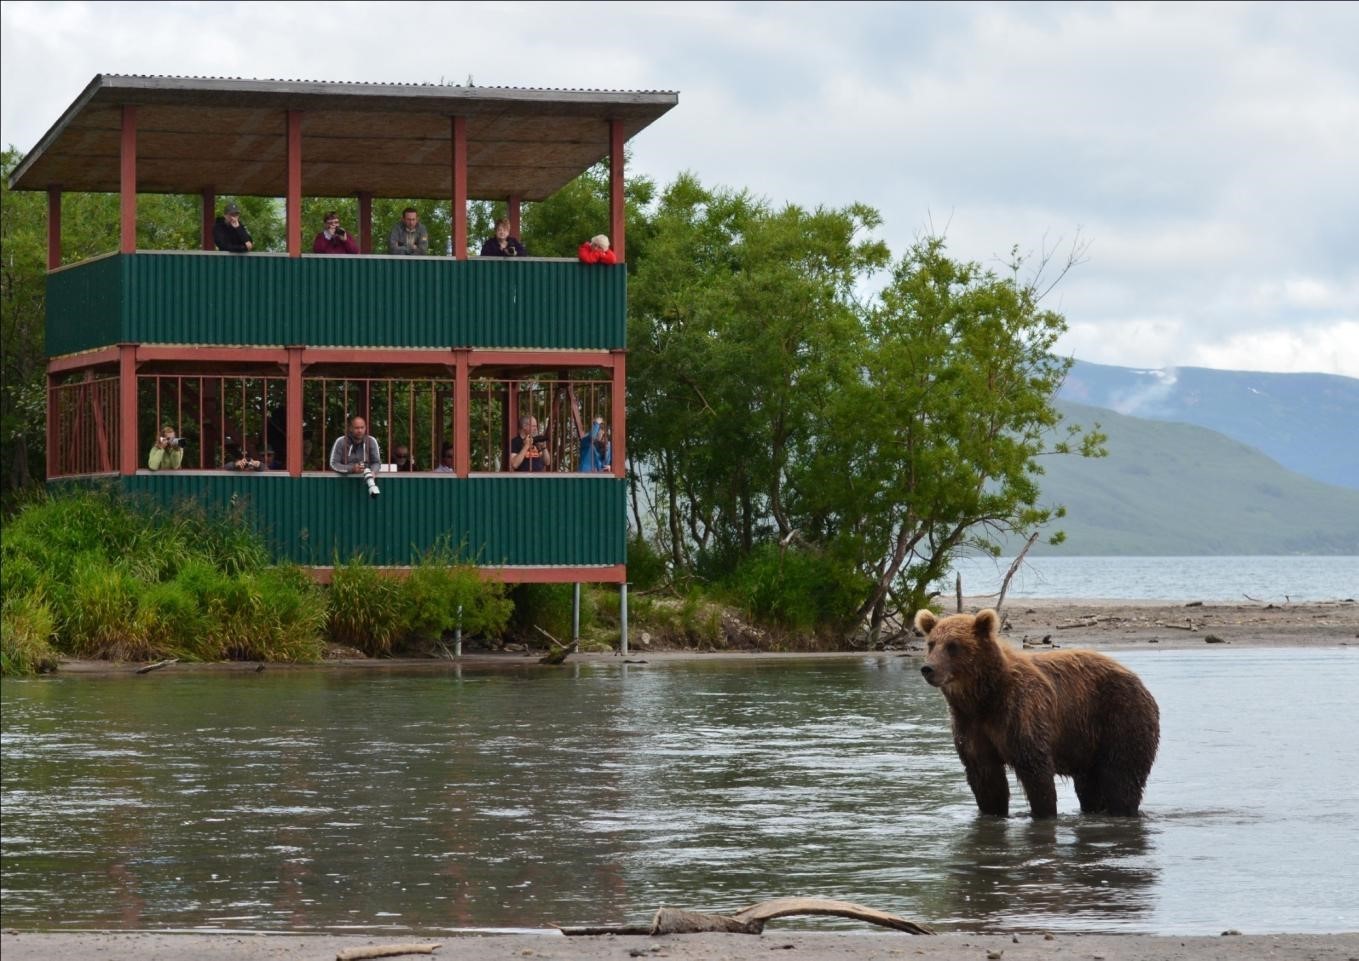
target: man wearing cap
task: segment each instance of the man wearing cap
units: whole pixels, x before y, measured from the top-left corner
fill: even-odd
[[[253,240],[247,228],[241,223],[239,206],[234,202],[229,202],[224,209],[224,214],[216,219],[213,229],[213,240],[218,250],[232,252],[250,252],[253,248]]]

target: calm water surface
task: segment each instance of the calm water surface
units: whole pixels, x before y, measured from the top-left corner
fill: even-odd
[[[1113,599],[1246,602],[1246,595],[1262,601],[1276,603],[1335,600],[1359,597],[1359,556],[1141,557],[1109,557],[1028,556],[1011,583],[1008,594],[1010,598]],[[1012,560],[977,557],[958,558],[948,575],[935,588],[947,596],[953,596],[955,574],[961,575],[965,595],[984,595],[997,593]]]
[[[642,921],[660,904],[724,911],[778,895],[841,897],[952,929],[1048,929],[1214,934],[1222,930],[1328,932],[1359,929],[1359,651],[1157,652],[1124,656],[1162,704],[1163,744],[1140,821],[1080,817],[1070,785],[1062,786],[1056,823],[978,819],[951,744],[943,698],[918,678],[918,660],[891,656],[828,661],[623,665],[409,674],[267,671],[262,674],[53,679],[3,682],[3,925],[18,928],[236,928],[392,932]]]

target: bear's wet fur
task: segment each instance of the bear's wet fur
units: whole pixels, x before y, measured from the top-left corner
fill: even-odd
[[[1064,650],[1032,654],[1011,649],[1000,641],[998,615],[990,609],[940,618],[927,609],[916,613],[915,628],[927,637],[927,655],[921,674],[945,695],[951,714],[955,744],[981,813],[1008,817],[1009,786],[1004,767],[1012,767],[1026,794],[1033,818],[1051,818],[1057,815],[1055,776],[1071,776],[1083,813],[1135,817],[1159,744],[1159,710],[1154,698],[1136,675],[1106,655],[1086,650]]]

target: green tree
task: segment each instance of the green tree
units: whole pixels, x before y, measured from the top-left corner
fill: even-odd
[[[1054,355],[1055,342],[1067,327],[1061,315],[1041,308],[1037,280],[1020,282],[1018,259],[1011,278],[947,257],[944,239],[933,237],[918,242],[894,268],[893,278],[866,319],[867,344],[856,376],[841,382],[826,398],[825,434],[799,477],[800,514],[811,532],[873,579],[858,613],[876,631],[887,612],[912,610],[928,601],[928,589],[960,549],[999,551],[998,538],[1030,532],[1061,516],[1061,508],[1040,504],[1041,457],[1053,453],[1102,454],[1103,435],[1071,425],[1063,430],[1052,400],[1072,361]]]

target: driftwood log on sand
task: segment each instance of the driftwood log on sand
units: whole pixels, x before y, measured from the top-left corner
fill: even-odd
[[[432,954],[442,943],[407,943],[405,944],[395,944],[368,946],[343,950],[337,953],[335,961],[363,961],[363,959],[372,959],[417,954]]]
[[[655,936],[669,934],[716,933],[761,934],[767,922],[776,918],[799,915],[837,916],[870,923],[917,935],[931,935],[936,933],[927,926],[847,901],[812,897],[787,897],[763,901],[730,915],[708,914],[664,907],[657,909],[650,926],[628,925],[561,928],[565,935],[588,935],[613,934]]]

